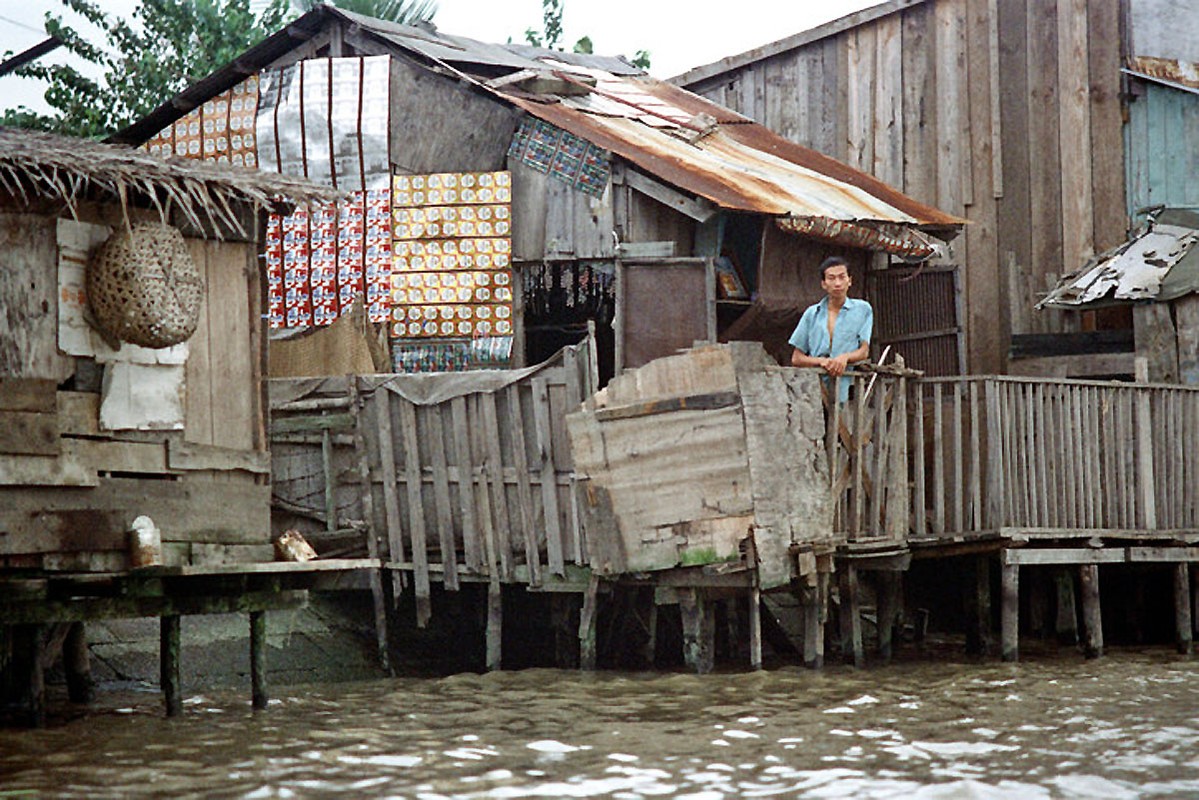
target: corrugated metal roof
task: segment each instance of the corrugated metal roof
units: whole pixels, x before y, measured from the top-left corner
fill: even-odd
[[[961,220],[915,201],[866,174],[793,143],[759,125],[740,119],[732,124],[715,124],[706,133],[692,122],[702,114],[728,112],[692,95],[686,109],[673,102],[682,91],[646,76],[625,80],[656,101],[657,120],[647,125],[641,103],[620,116],[617,102],[602,110],[589,110],[575,98],[546,102],[546,98],[509,96],[509,100],[533,115],[623,157],[650,174],[727,209],[781,216],[822,217],[845,221],[866,220],[948,228],[961,224]],[[679,112],[687,114],[688,126],[670,119],[682,119]]]
[[[1145,300],[1165,301],[1199,290],[1199,215],[1175,211],[1172,215],[1164,214],[1145,230],[1121,246],[1092,260],[1081,270],[1064,278],[1036,307],[1066,308]]]
[[[326,6],[319,6],[241,57],[232,65],[199,83],[216,95],[253,66],[262,67],[279,57],[281,49],[313,36],[330,24],[351,24],[380,43],[382,51],[393,48],[434,62],[532,114],[614,153],[661,180],[731,210],[847,221],[862,220],[937,228],[954,228],[965,221],[920,203],[864,173],[787,140],[739,114],[672,85],[650,77],[619,59],[566,53],[518,45],[488,44],[431,30],[381,21]],[[145,139],[203,100],[192,88],[151,114],[152,122],[144,120],[118,136],[125,141]],[[527,69],[573,84],[571,93],[532,95],[517,82],[491,87],[487,81]]]

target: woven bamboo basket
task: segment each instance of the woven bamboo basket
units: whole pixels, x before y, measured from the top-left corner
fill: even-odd
[[[96,251],[89,262],[87,272],[87,296],[95,321],[106,334],[119,340],[151,348],[164,348],[186,341],[194,332],[198,324],[204,293],[203,279],[180,232],[176,228],[162,223],[144,222],[118,228]]]

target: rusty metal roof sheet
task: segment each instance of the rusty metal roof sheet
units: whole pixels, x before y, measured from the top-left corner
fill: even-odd
[[[408,53],[430,62],[432,67],[474,82],[482,89],[623,158],[661,180],[730,210],[848,222],[863,221],[945,229],[955,228],[965,221],[922,204],[863,172],[786,139],[747,118],[671,84],[650,77],[621,59],[559,52],[519,45],[489,44],[420,27],[395,24],[321,5],[238,58],[227,68],[203,80],[114,138],[125,141],[142,141],[190,109],[236,82],[247,70],[260,69],[332,25],[350,25],[378,43],[382,52]],[[513,76],[522,73],[551,75],[559,85],[572,84],[570,92],[533,94]]]
[[[1067,276],[1037,305],[1038,309],[1046,307],[1069,308],[1145,300],[1165,301],[1199,290],[1199,215],[1182,211],[1171,211],[1162,214],[1144,230],[1114,250],[1092,259],[1079,271]]]
[[[1147,56],[1136,56],[1129,59],[1127,67],[1121,71],[1126,73],[1158,82],[1191,92],[1199,93],[1199,64]]]
[[[920,203],[864,173],[787,140],[764,127],[680,89],[645,76],[621,79],[624,100],[615,100],[609,92],[599,94],[602,104],[591,98],[530,97],[514,93],[508,99],[531,114],[621,156],[648,173],[686,191],[705,198],[726,209],[781,216],[820,217],[846,221],[868,220],[931,227],[955,227],[963,221]],[[608,84],[600,82],[595,89],[603,91]]]

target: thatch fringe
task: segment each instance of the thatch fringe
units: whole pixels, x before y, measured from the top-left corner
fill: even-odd
[[[273,209],[280,205],[331,201],[345,194],[298,178],[244,168],[173,157],[165,158],[140,150],[33,131],[0,127],[0,189],[28,204],[37,196],[64,202],[76,218],[78,202],[95,190],[117,197],[128,222],[128,205],[136,195],[148,198],[165,223],[173,206],[196,228],[231,229],[246,235],[236,208],[247,204],[256,208]]]

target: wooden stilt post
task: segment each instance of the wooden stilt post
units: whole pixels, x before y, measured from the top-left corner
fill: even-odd
[[[502,669],[502,625],[503,621],[502,604],[502,587],[498,580],[493,579],[488,585],[487,604],[486,647],[486,670],[491,671]]]
[[[1084,653],[1087,658],[1096,658],[1102,655],[1103,643],[1102,620],[1101,616],[1098,565],[1093,564],[1080,565],[1079,573],[1084,625]]]
[[[1074,580],[1073,574],[1068,570],[1064,568],[1057,571],[1055,578],[1057,597],[1057,608],[1055,630],[1058,642],[1068,644],[1077,644],[1079,640]]]
[[[19,680],[23,680],[24,685],[23,690],[26,715],[25,722],[29,728],[39,728],[45,724],[45,698],[44,667],[42,655],[46,631],[43,625],[23,624],[14,627],[14,652],[16,672]]]
[[[1192,592],[1192,628],[1193,634],[1199,634],[1199,579],[1196,579],[1195,571],[1192,570],[1191,590]]]
[[[95,696],[95,684],[90,671],[90,655],[86,635],[85,623],[81,621],[71,622],[63,646],[63,660],[69,698],[72,703],[84,704],[91,703]]]
[[[1175,565],[1174,574],[1174,594],[1177,642],[1177,649],[1180,654],[1188,655],[1191,653],[1193,637],[1192,631],[1193,627],[1191,604],[1190,569],[1188,562],[1182,562]]]
[[[656,661],[657,634],[658,612],[658,606],[651,596],[651,602],[648,610],[647,633],[647,639],[643,653],[643,657],[648,668],[652,669]]]
[[[879,656],[885,662],[889,662],[893,656],[894,646],[894,632],[896,621],[899,615],[899,573],[891,570],[876,572],[878,585],[877,593],[878,597],[877,622]]]
[[[822,656],[821,649],[822,630],[819,621],[819,609],[818,590],[817,586],[805,586],[801,592],[804,624],[803,645],[803,651],[804,665],[811,669],[817,669],[821,667]],[[815,580],[815,575],[809,576]]]
[[[1046,569],[1035,569],[1028,572],[1026,578],[1029,589],[1028,618],[1026,629],[1039,638],[1045,638],[1048,634],[1050,627],[1049,620],[1050,596],[1053,585]]]
[[[551,624],[554,636],[555,656],[555,666],[561,669],[578,668],[577,629],[573,630],[571,623],[578,606],[577,594],[569,593],[554,593],[550,595],[551,609]]]
[[[1003,563],[1001,567],[1001,652],[1003,661],[1013,662],[1018,660],[1019,604],[1019,565]]]
[[[990,556],[978,556],[973,559],[972,579],[968,579],[964,588],[965,604],[968,615],[966,637],[966,651],[972,655],[986,655],[991,651],[992,643]]]
[[[762,669],[762,643],[760,595],[760,590],[756,586],[750,590],[748,606],[749,640],[749,655],[750,667],[753,671]]]
[[[168,717],[181,715],[182,705],[180,673],[181,619],[178,615],[166,615],[160,619],[160,680],[164,698],[166,714]]]
[[[266,628],[265,611],[251,611],[249,615],[250,631],[250,657],[252,700],[252,707],[257,710],[266,709],[269,701],[267,688],[266,639]]]
[[[684,659],[687,666],[699,674],[706,674],[711,672],[714,666],[714,650],[715,626],[713,605],[702,589],[691,587],[678,589],[678,595],[682,622]]]
[[[579,631],[580,653],[580,669],[590,671],[596,670],[597,664],[596,622],[598,597],[599,577],[593,574],[590,578],[580,615]]]
[[[865,666],[865,662],[859,602],[859,582],[857,568],[847,562],[841,573],[840,586],[841,614],[841,631],[842,653],[846,661],[860,669]]]

